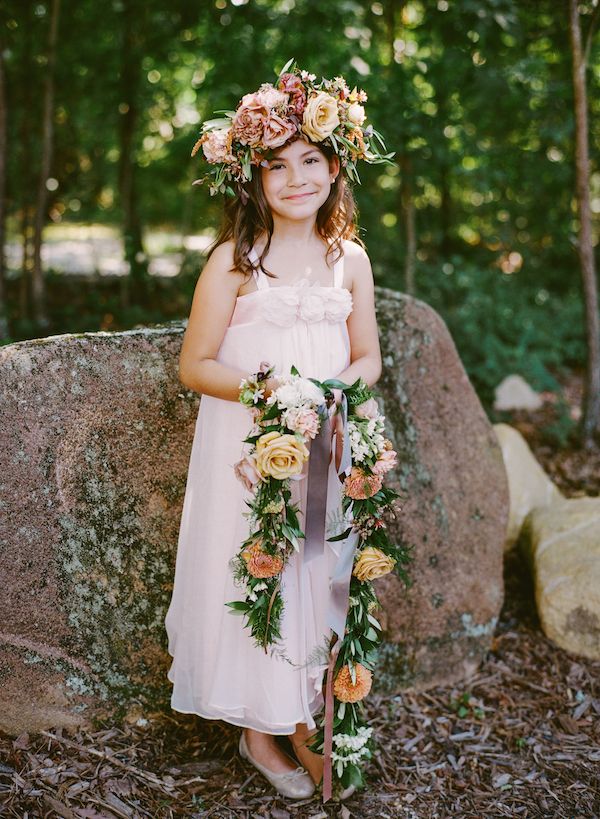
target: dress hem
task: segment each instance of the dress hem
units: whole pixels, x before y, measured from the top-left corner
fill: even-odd
[[[206,714],[199,711],[191,711],[176,707],[171,704],[171,709],[179,713],[189,714],[193,714],[204,719],[223,721],[238,727],[247,728],[272,735],[284,736],[288,736],[295,733],[297,724],[304,723],[307,715],[304,715],[290,726],[279,726],[275,728],[272,726],[264,726],[259,729],[256,725],[252,725],[237,718],[224,715],[219,716]]]

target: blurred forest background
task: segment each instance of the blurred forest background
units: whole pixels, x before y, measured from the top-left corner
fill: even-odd
[[[304,0],[105,0],[1,0],[0,91],[5,140],[0,140],[1,186],[0,344],[64,332],[124,329],[187,317],[193,289],[222,212],[222,199],[191,183],[203,172],[201,156],[189,157],[202,122],[219,109],[233,109],[243,94],[274,78],[290,56],[319,77],[341,75],[368,93],[367,116],[396,154],[395,166],[359,166],[362,184],[356,188],[361,228],[378,284],[413,294],[433,306],[446,321],[470,377],[487,409],[495,388],[505,375],[518,372],[538,391],[557,389],[561,373],[584,367],[586,354],[582,281],[577,251],[578,222],[575,196],[574,111],[568,4],[551,0],[417,0],[372,2]],[[596,223],[600,209],[600,68],[598,39],[589,36],[598,14],[593,2],[579,7],[588,60],[591,207]]]

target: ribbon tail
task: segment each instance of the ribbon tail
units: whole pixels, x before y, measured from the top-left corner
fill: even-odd
[[[335,497],[328,497],[328,486],[329,464],[333,463],[332,468],[342,481],[351,470],[352,458],[348,426],[348,404],[346,396],[344,392],[338,410],[341,414],[343,443],[339,467],[336,468],[329,418],[323,421],[320,432],[312,442],[308,473],[307,512],[304,552],[304,562],[307,563],[325,551],[325,522],[328,508],[335,504],[338,509],[342,508],[342,488],[338,482]],[[327,614],[327,623],[336,637],[336,642],[330,650],[325,687],[323,801],[327,802],[331,798],[333,774],[332,766],[334,710],[333,677],[334,669],[344,637],[348,609],[350,581],[359,534],[352,529],[347,538],[342,542],[330,584],[330,596]]]
[[[334,707],[333,694],[333,671],[339,649],[339,640],[331,650],[327,674],[325,701],[324,747],[323,795],[323,803],[327,802],[332,797],[332,757],[333,735],[333,711]]]
[[[330,600],[328,614],[328,625],[339,637],[340,641],[344,639],[349,599],[349,588],[356,549],[358,542],[359,534],[353,530],[343,542],[342,549],[338,558],[330,586]]]
[[[303,562],[308,563],[324,553],[325,545],[325,530],[327,503],[327,491],[328,469],[331,453],[331,429],[329,417],[323,419],[319,432],[312,441],[308,469],[308,476],[304,552]]]

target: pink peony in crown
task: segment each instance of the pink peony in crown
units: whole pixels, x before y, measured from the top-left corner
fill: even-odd
[[[370,164],[391,163],[394,153],[386,153],[383,138],[370,124],[365,127],[366,114],[363,104],[367,99],[366,93],[355,86],[351,91],[342,76],[330,80],[323,78],[317,84],[315,75],[299,69],[292,58],[281,71],[275,84],[263,83],[257,91],[244,95],[235,111],[217,111],[225,116],[203,122],[201,133],[191,152],[192,158],[201,147],[205,160],[216,167],[192,184],[209,183],[210,194],[223,193],[230,196],[241,195],[243,200],[248,200],[242,185],[252,179],[252,169],[269,159],[271,153],[291,139],[301,137],[310,142],[326,145],[334,150],[349,178],[360,184],[356,163],[360,158]]]

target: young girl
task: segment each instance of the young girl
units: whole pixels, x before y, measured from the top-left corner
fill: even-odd
[[[306,748],[316,729],[314,717],[323,707],[323,674],[327,664],[310,662],[310,651],[327,640],[326,611],[330,577],[336,555],[332,548],[304,567],[301,552],[293,554],[282,573],[283,614],[280,630],[288,661],[260,650],[225,603],[239,598],[229,563],[248,534],[247,489],[237,480],[233,468],[252,423],[247,410],[238,400],[241,379],[258,371],[262,361],[275,365],[275,373],[289,373],[293,364],[303,376],[322,380],[334,377],[350,385],[360,377],[370,386],[380,377],[381,361],[374,303],[374,287],[370,261],[356,233],[354,201],[345,175],[354,169],[354,160],[387,161],[368,149],[366,131],[362,130],[364,92],[350,92],[342,78],[314,85],[314,76],[295,68],[280,74],[276,87],[267,84],[243,98],[230,123],[212,121],[194,150],[202,143],[206,159],[219,167],[214,190],[225,190],[224,180],[231,182],[224,223],[197,282],[181,352],[179,370],[181,383],[202,395],[191,455],[180,530],[172,598],[165,622],[173,662],[167,676],[173,684],[172,709],[241,726],[240,751],[281,793],[295,799],[312,795],[323,774],[323,758]],[[300,505],[300,525],[306,512],[306,480],[292,481],[292,499]],[[297,759],[288,756],[274,737],[289,736]],[[347,134],[354,152],[330,134]],[[266,382],[267,395],[277,382],[273,377]]]

